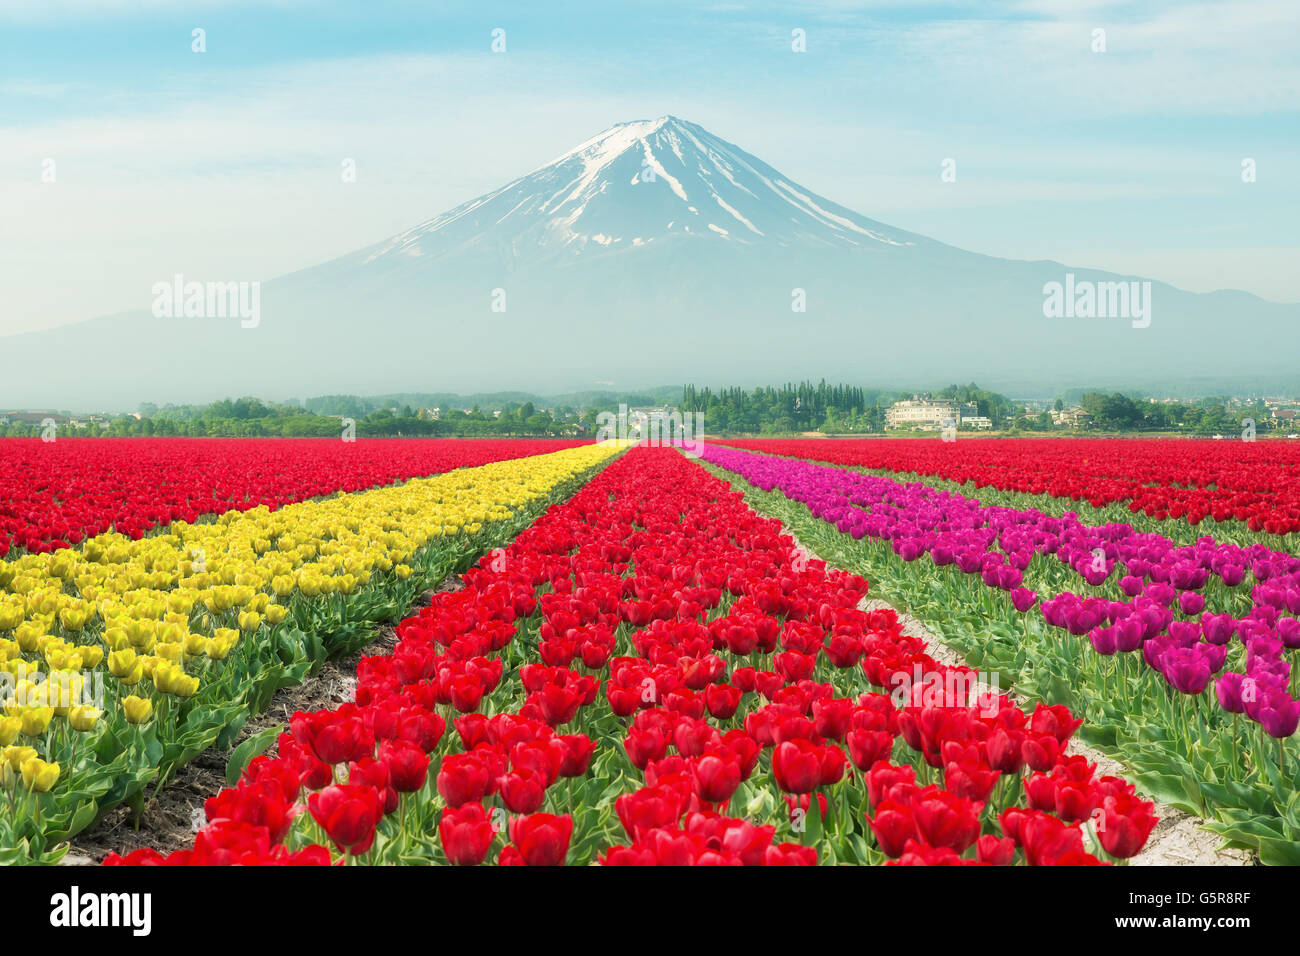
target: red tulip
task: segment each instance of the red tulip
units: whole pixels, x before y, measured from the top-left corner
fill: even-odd
[[[559,735],[554,739],[560,742],[562,749],[562,757],[558,772],[560,777],[570,778],[582,776],[587,773],[596,745],[586,734]]]
[[[706,707],[711,716],[719,720],[728,720],[736,713],[742,698],[742,690],[729,684],[710,684],[704,690],[704,698]]]
[[[793,793],[809,793],[821,784],[822,774],[822,756],[819,749],[806,740],[795,740],[778,743],[772,753],[772,772],[780,789]]]
[[[739,759],[731,751],[721,748],[712,748],[696,760],[693,773],[696,787],[701,799],[714,803],[721,803],[729,800],[741,782],[741,767]]]
[[[238,787],[224,790],[205,801],[205,811],[208,822],[225,819],[266,827],[272,843],[281,843],[293,819],[291,803],[287,800],[279,784],[268,778],[259,782],[241,783]]]
[[[536,812],[545,802],[546,782],[544,777],[535,770],[519,768],[503,776],[500,781],[499,791],[501,798],[507,809],[514,813],[528,814]]]
[[[627,734],[624,739],[624,748],[632,764],[643,771],[648,762],[662,757],[667,750],[669,742],[665,734],[656,729],[640,730],[634,727]]]
[[[1032,811],[1024,815],[1018,826],[1020,843],[1025,851],[1027,861],[1031,866],[1054,865],[1060,857],[1074,851],[1083,852],[1082,832],[1078,826],[1069,826],[1052,815],[1036,811]]]
[[[875,817],[866,816],[883,854],[895,859],[902,854],[907,841],[916,837],[917,831],[912,811],[910,806],[898,800],[886,799],[877,807]]]
[[[490,769],[476,753],[450,755],[444,759],[436,780],[439,793],[450,807],[458,807],[466,803],[478,802],[488,793],[491,779]]]
[[[1102,846],[1109,855],[1122,859],[1130,858],[1139,853],[1159,819],[1153,814],[1154,804],[1137,798],[1129,793],[1122,792],[1104,797],[1101,803],[1101,815],[1097,822],[1097,835]]]
[[[449,807],[443,810],[438,830],[444,853],[453,865],[479,865],[486,859],[497,831],[490,821],[482,805],[478,803],[467,803],[457,808]]]
[[[635,840],[640,839],[646,831],[660,827],[675,826],[685,808],[680,793],[668,787],[647,786],[633,792],[620,795],[615,801],[616,812],[628,836]]]
[[[378,749],[378,758],[388,767],[393,788],[399,792],[408,793],[422,789],[426,782],[429,764],[429,757],[423,750],[413,743],[403,740],[381,742]]]
[[[919,791],[911,798],[911,807],[917,833],[921,840],[933,847],[948,847],[960,853],[973,844],[979,835],[980,827],[979,815],[982,805],[932,786]]]
[[[557,816],[540,812],[532,815],[512,818],[509,824],[509,836],[526,866],[557,866],[563,864],[568,851],[573,825],[570,815]]]
[[[359,784],[336,784],[311,794],[308,799],[308,810],[338,847],[353,855],[366,852],[372,844],[377,826],[383,815],[382,797],[374,788]]]
[[[997,866],[1004,866],[1011,865],[1014,859],[1016,847],[1015,841],[1008,837],[999,838],[995,835],[985,835],[978,838],[977,843],[977,851],[978,859],[982,862]]]
[[[915,782],[915,768],[909,765],[895,766],[882,760],[873,765],[865,774],[869,802],[872,807],[878,807],[885,799],[907,800],[916,789]]]
[[[858,770],[867,770],[880,761],[888,760],[892,752],[894,737],[885,730],[849,730],[845,739],[848,749],[850,760]]]

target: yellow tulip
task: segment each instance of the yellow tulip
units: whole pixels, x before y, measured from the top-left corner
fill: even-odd
[[[48,763],[38,757],[33,757],[22,763],[21,770],[24,783],[28,789],[34,792],[47,792],[55,785],[60,775],[60,766],[56,763]]]
[[[155,628],[155,621],[136,618],[128,622],[125,628],[130,644],[135,647],[147,651],[151,648],[156,639]]]
[[[85,687],[84,679],[78,671],[52,673],[46,683],[47,691],[47,701],[57,715],[66,716],[71,708],[82,699]]]
[[[44,682],[39,684],[23,677],[16,682],[13,694],[4,704],[5,713],[20,715],[23,709],[30,705],[38,706],[44,704]]]
[[[138,662],[137,653],[132,649],[128,648],[111,652],[108,656],[108,670],[116,677],[123,679],[132,672]]]
[[[172,676],[169,693],[178,697],[187,698],[193,696],[197,691],[200,685],[200,681],[198,677],[182,673]]]
[[[92,730],[102,715],[102,711],[87,705],[80,705],[70,709],[67,716],[68,721],[75,731],[84,732]]]
[[[275,604],[268,604],[265,610],[265,615],[267,622],[273,626],[280,624],[285,618],[288,612],[288,608],[283,605]]]
[[[54,707],[34,707],[26,707],[21,714],[21,721],[22,733],[31,737],[36,737],[45,733],[54,715]]]
[[[183,661],[186,654],[192,655],[200,652],[202,647],[202,639],[198,643],[198,650],[192,650],[193,644],[187,639],[186,643],[159,645],[152,656],[152,660],[163,660],[175,663]],[[151,667],[146,663],[146,674],[152,678]],[[202,635],[192,635],[200,638]],[[151,659],[146,657],[146,661]]]
[[[140,682],[145,673],[143,659],[137,659],[133,667],[127,673],[117,676],[121,684],[128,686],[132,686]]]
[[[31,662],[21,658],[14,658],[4,662],[4,669],[11,674],[20,680],[24,678],[29,674],[38,670],[37,666]]]
[[[35,748],[28,746],[6,746],[0,755],[13,770],[18,771],[25,761],[37,756]]]
[[[10,630],[17,627],[25,618],[25,608],[21,605],[7,605],[0,605],[0,630]]]
[[[145,723],[151,719],[153,710],[152,700],[131,695],[122,699],[121,703],[128,723],[139,724]]]
[[[21,624],[15,629],[14,638],[24,652],[30,653],[37,650],[41,639],[45,634],[45,628],[33,622],[29,621]]]
[[[5,747],[9,746],[14,741],[21,730],[22,726],[22,721],[20,717],[16,716],[7,716],[0,719],[0,746]]]
[[[76,608],[63,608],[58,615],[61,623],[65,630],[72,632],[78,632],[84,627],[88,617],[88,613],[82,609]]]
[[[183,673],[183,669],[177,664],[170,661],[158,659],[152,669],[151,679],[155,687],[163,693],[169,693],[175,675],[179,672]]]
[[[104,648],[98,644],[82,646],[81,651],[82,658],[85,668],[92,669],[97,668],[104,658]]]
[[[28,615],[52,615],[57,611],[59,603],[59,595],[46,591],[29,594],[27,600]]]
[[[166,621],[158,626],[156,633],[159,644],[170,644],[185,640],[188,633],[188,622]]]
[[[254,611],[243,611],[238,616],[238,624],[240,629],[244,631],[253,631],[260,627],[262,620],[261,615]]]

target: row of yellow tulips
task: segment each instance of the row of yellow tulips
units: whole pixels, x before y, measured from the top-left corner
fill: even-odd
[[[136,541],[112,532],[87,540],[81,548],[26,555],[0,565],[0,693],[4,711],[0,721],[0,782],[22,781],[31,791],[46,792],[58,782],[60,767],[41,757],[41,743],[54,721],[66,721],[68,731],[92,733],[104,712],[87,699],[92,684],[108,685],[104,706],[119,705],[127,723],[147,723],[153,712],[153,693],[185,699],[197,693],[206,662],[222,662],[241,639],[284,620],[290,597],[355,593],[379,570],[409,577],[411,556],[437,539],[477,533],[485,524],[506,520],[568,479],[618,452],[606,443],[474,467],[378,489],[289,505],[273,513],[264,508],[229,512],[208,523],[174,523],[163,533]]]

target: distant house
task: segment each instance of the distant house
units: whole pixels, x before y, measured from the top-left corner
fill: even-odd
[[[663,406],[650,406],[632,407],[628,409],[628,419],[633,419],[643,415],[647,420],[657,418],[666,419],[681,412],[677,406],[661,405]]]
[[[1293,421],[1300,420],[1300,410],[1293,408],[1274,408],[1271,413],[1272,417],[1275,421]]]
[[[885,411],[885,429],[914,429],[926,431],[940,430],[948,423],[955,427],[961,424],[962,410],[971,406],[951,401],[938,401],[914,399],[895,402]]]
[[[988,429],[992,429],[993,425],[991,418],[984,416],[963,416],[961,420],[961,427],[983,430]]]
[[[1053,412],[1053,423],[1058,426],[1076,428],[1092,422],[1092,416],[1080,407],[1074,407]]]

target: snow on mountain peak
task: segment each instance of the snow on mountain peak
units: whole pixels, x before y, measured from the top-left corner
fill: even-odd
[[[615,250],[689,238],[745,244],[808,245],[855,247],[914,245],[920,238],[870,220],[813,193],[738,147],[685,120],[667,114],[656,119],[620,123],[605,130],[518,179],[417,226],[368,251],[365,262],[395,256],[424,258],[477,244],[504,249],[516,257],[560,251]]]

